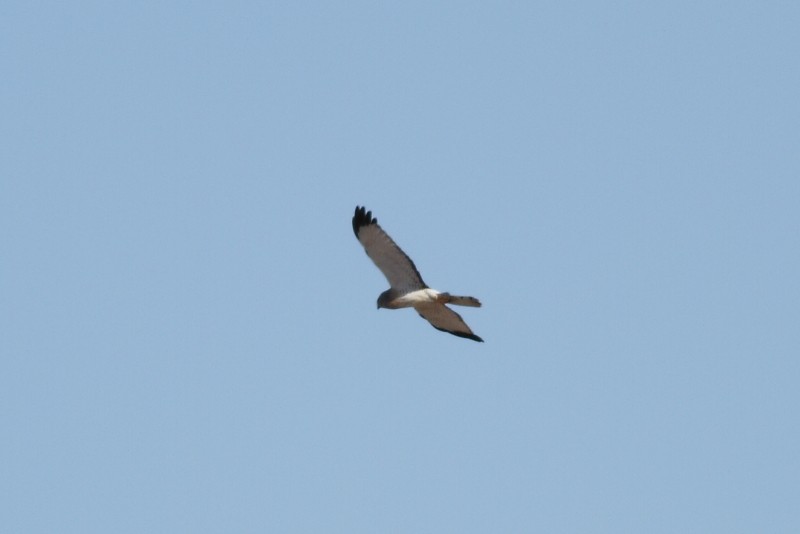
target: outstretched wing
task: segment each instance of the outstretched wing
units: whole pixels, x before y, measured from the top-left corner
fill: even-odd
[[[366,253],[384,275],[392,288],[407,291],[422,289],[427,287],[411,259],[404,253],[377,223],[377,219],[372,217],[371,211],[366,211],[365,207],[356,207],[352,221],[354,233],[365,249]]]
[[[456,336],[471,339],[479,342],[483,342],[482,338],[474,334],[467,324],[463,320],[460,315],[443,304],[437,303],[429,303],[415,306],[416,311],[435,328],[442,331],[447,332]]]

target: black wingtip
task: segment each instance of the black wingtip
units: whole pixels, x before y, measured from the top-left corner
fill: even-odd
[[[467,334],[450,332],[450,333],[459,337],[470,339],[474,341],[483,343],[484,341],[482,338],[476,335],[472,334]]]
[[[367,211],[365,207],[356,206],[354,215],[352,221],[353,231],[357,238],[361,227],[366,226],[373,224],[377,224],[377,218],[373,218],[371,211]]]
[[[483,343],[484,341],[482,338],[474,334],[470,334],[462,332],[451,331],[432,325],[436,329],[453,335],[459,337],[473,340],[474,341]]]
[[[477,341],[478,343],[482,343],[484,342],[482,338],[479,336],[474,335],[476,334],[452,334],[459,337],[463,337],[469,339],[473,341]]]

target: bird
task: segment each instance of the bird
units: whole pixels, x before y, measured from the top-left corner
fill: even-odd
[[[353,231],[367,254],[389,282],[390,288],[380,294],[377,300],[377,308],[396,309],[409,307],[413,308],[436,329],[463,338],[469,339],[483,343],[483,339],[474,333],[458,313],[449,308],[445,304],[473,307],[481,307],[481,302],[475,297],[453,295],[430,288],[423,280],[414,263],[378,224],[378,220],[364,207],[356,206],[352,222]]]

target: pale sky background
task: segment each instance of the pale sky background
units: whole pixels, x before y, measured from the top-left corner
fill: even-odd
[[[5,2],[0,7],[0,525],[2,533],[222,533],[243,532],[408,533],[797,533],[800,528],[800,6],[795,2]],[[485,307],[459,310],[485,344],[438,333],[412,311],[375,311],[375,299],[388,286],[352,235],[350,219],[356,203],[368,206],[436,289],[478,296]]]

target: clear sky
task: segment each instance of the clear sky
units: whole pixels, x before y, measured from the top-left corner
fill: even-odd
[[[9,533],[292,532],[800,533],[800,8],[796,2],[5,2],[0,12],[0,531]],[[366,205],[412,258],[431,287],[481,298],[484,308],[459,310],[484,344],[437,332],[410,310],[375,310],[376,298],[388,285],[353,236],[350,220],[356,204]]]

